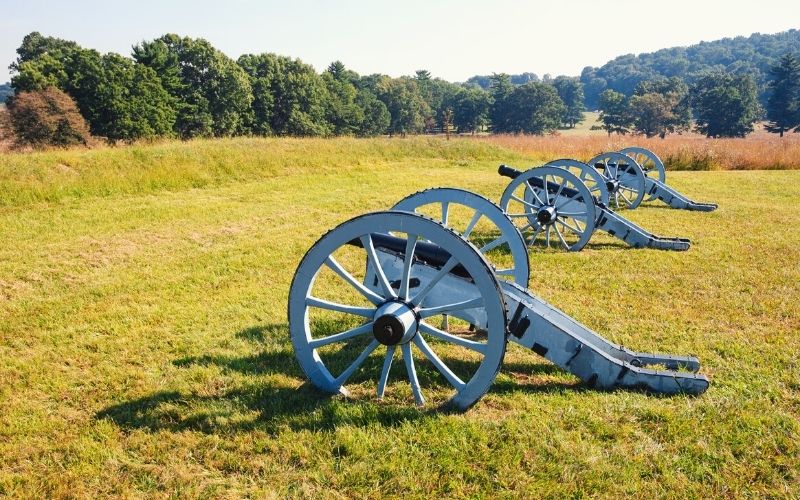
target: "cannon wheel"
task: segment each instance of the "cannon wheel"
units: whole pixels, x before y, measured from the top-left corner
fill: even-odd
[[[610,201],[614,204],[614,208],[625,207],[631,209],[637,208],[645,196],[645,176],[640,166],[629,156],[616,152],[607,152],[596,156],[586,163],[597,169],[602,169],[604,176],[613,182],[618,182],[619,186],[617,190],[609,189]],[[617,166],[621,163],[628,165],[627,171],[622,169]]]
[[[307,252],[298,266],[289,291],[288,314],[290,335],[298,362],[312,383],[325,392],[350,395],[344,385],[351,379],[361,379],[359,386],[365,385],[371,369],[377,384],[377,397],[383,397],[395,352],[401,351],[414,399],[420,406],[426,402],[422,391],[429,389],[444,400],[443,405],[465,410],[485,394],[495,379],[506,350],[507,336],[505,303],[497,280],[490,265],[476,248],[456,233],[433,220],[409,212],[387,211],[362,215],[346,221],[321,237]],[[475,299],[428,308],[421,306],[426,295],[441,283],[450,264],[460,265],[477,291]],[[484,308],[487,320],[486,329],[481,339],[471,339],[439,330],[427,322],[426,317],[467,309]],[[418,239],[424,239],[437,245],[452,257],[429,282],[413,289],[412,264]],[[403,270],[398,283],[389,282],[376,253],[372,238],[374,233],[406,235],[407,241],[403,258]],[[376,274],[376,291],[365,286],[354,275],[368,267]],[[401,325],[405,333],[399,341],[386,340],[387,325]],[[460,350],[466,356],[454,363],[438,356],[434,349],[442,353]],[[442,377],[437,377],[427,364],[415,365],[412,344]],[[339,262],[333,255],[342,250],[355,252],[356,260]],[[350,325],[344,326],[331,320],[331,314],[345,318]],[[417,377],[420,369],[424,370],[425,377]],[[350,242],[360,242],[361,247],[351,246]]]
[[[588,242],[594,230],[597,216],[594,199],[586,185],[576,176],[563,168],[544,166],[527,170],[511,181],[501,196],[500,206],[519,227],[529,246],[534,244],[541,235],[544,244],[550,248],[551,241],[569,251],[580,251]],[[565,190],[570,194],[566,197],[562,194]],[[548,190],[536,186],[547,186]]]
[[[577,160],[571,159],[559,159],[547,163],[545,166],[552,166],[566,169],[574,174],[585,184],[597,201],[607,206],[609,202],[609,195],[604,176],[591,166]]]
[[[650,150],[640,147],[628,147],[619,152],[634,159],[642,169],[646,176],[664,183],[666,175],[664,164],[658,156]],[[655,194],[648,194],[644,201],[651,201],[657,198]]]
[[[466,190],[455,188],[431,188],[410,195],[398,202],[392,209],[419,213],[419,208],[435,209],[435,215],[425,213],[449,228],[457,231],[463,237],[475,245],[493,266],[498,277],[502,279],[510,279],[521,286],[527,287],[530,275],[530,270],[525,240],[510,218],[500,208],[487,198]],[[466,207],[472,217],[467,221],[458,221],[449,221],[452,207],[458,205]],[[510,252],[513,263],[511,268],[502,267],[494,262],[498,259],[491,253],[494,250]],[[480,241],[479,238],[486,236],[486,231],[478,232],[475,228],[479,226],[483,218],[493,225],[489,234],[490,241]]]

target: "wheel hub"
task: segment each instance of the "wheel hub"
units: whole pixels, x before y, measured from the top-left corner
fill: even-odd
[[[557,213],[555,207],[551,206],[545,206],[538,209],[537,216],[537,221],[541,224],[552,224],[556,219]]]
[[[417,316],[411,306],[403,302],[393,301],[384,304],[378,307],[374,315],[373,330],[373,335],[380,343],[388,346],[402,344],[409,342],[417,332],[418,328]]]
[[[619,188],[620,183],[618,180],[614,179],[610,179],[606,181],[606,187],[610,194],[611,193],[615,193]]]

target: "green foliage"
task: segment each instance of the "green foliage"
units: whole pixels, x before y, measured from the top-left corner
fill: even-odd
[[[337,61],[330,66],[322,75],[323,80],[328,93],[326,101],[326,111],[325,115],[334,135],[354,135],[360,132],[365,118],[364,108],[357,102],[358,91],[346,71],[343,64]]]
[[[326,111],[331,114],[331,106],[326,110],[329,95],[324,79],[309,65],[305,64],[300,60],[268,53],[255,55],[249,54],[240,57],[238,63],[244,70],[250,79],[254,94],[254,130],[260,133],[273,133],[277,135],[322,136],[331,134],[331,126],[326,120]],[[347,116],[341,116],[342,126],[348,129]],[[346,95],[345,85],[342,81],[342,90]],[[349,110],[337,110],[346,114]],[[352,98],[345,95],[345,99]]]
[[[492,76],[491,93],[492,98],[490,111],[492,131],[502,133],[520,133],[541,134],[557,129],[561,124],[566,111],[566,107],[559,97],[557,90],[552,85],[532,81],[523,85],[514,86],[507,74],[496,74]]]
[[[587,106],[593,110],[599,103],[599,96],[604,89],[611,89],[630,97],[637,85],[642,81],[660,78],[678,77],[689,85],[693,84],[710,72],[724,71],[735,74],[750,74],[754,79],[760,99],[764,103],[766,96],[766,84],[770,70],[780,57],[787,52],[800,49],[800,30],[793,29],[772,35],[754,34],[748,37],[727,38],[710,42],[704,42],[686,47],[667,48],[655,52],[636,55],[630,54],[619,56],[599,68],[585,67],[581,75],[581,80],[585,86]]]
[[[466,86],[471,88],[478,87],[484,90],[489,90],[492,86],[494,74],[485,76],[478,75],[470,78],[466,81]],[[534,73],[526,72],[520,74],[508,75],[508,81],[513,85],[522,85],[531,82],[540,82],[539,77]]]
[[[563,125],[573,128],[584,120],[584,112],[585,110],[583,85],[578,78],[559,76],[554,79],[552,84],[556,89],[560,98],[565,106],[565,110],[562,120]]]
[[[602,123],[602,128],[607,131],[609,136],[613,133],[620,134],[624,134],[628,133],[631,126],[630,112],[627,100],[624,95],[609,89],[604,91],[600,94],[599,105],[600,114],[599,119]]]
[[[423,98],[416,80],[411,78],[405,77],[394,79],[384,77],[376,84],[377,96],[385,105],[391,115],[391,119],[388,130],[390,134],[396,134],[403,135],[421,132],[424,128],[426,116],[431,116],[431,111],[429,106]]]
[[[149,42],[144,42],[134,48],[133,56],[140,63],[152,68],[165,83],[164,87],[180,104],[177,108],[177,117],[175,130],[180,137],[187,138],[201,136],[231,136],[248,132],[248,124],[252,122],[251,107],[253,96],[250,80],[245,72],[235,62],[213,47],[205,39],[195,39],[169,34]]]
[[[709,137],[743,137],[753,131],[753,125],[763,114],[757,100],[756,86],[752,77],[748,75],[734,75],[720,72],[710,74],[700,79],[692,88],[692,98],[693,106],[697,114],[696,125],[697,130]]]
[[[89,130],[74,101],[65,93],[54,87],[49,87],[41,90],[27,91],[18,93],[8,107],[10,122],[18,146],[31,146],[37,148],[41,148],[50,146],[65,147],[76,145],[87,145],[90,140]]]
[[[358,90],[356,98],[357,105],[363,110],[364,118],[358,130],[358,135],[364,137],[368,137],[380,135],[386,133],[391,123],[391,115],[385,104],[374,95],[376,94],[365,88]]]
[[[514,110],[510,106],[510,97],[514,89],[509,76],[506,73],[492,74],[489,88],[491,97],[490,118],[493,132],[500,133],[509,132],[513,130],[513,125],[511,121],[511,117]]]
[[[474,133],[483,129],[489,124],[489,114],[491,103],[491,98],[488,92],[480,88],[472,87],[473,88],[460,89],[456,95],[453,102],[454,116],[453,121],[459,132],[469,132]]]
[[[800,62],[791,52],[783,56],[778,64],[771,69],[772,79],[769,84],[771,92],[766,107],[768,122],[765,127],[768,132],[779,133],[782,138],[784,133],[792,129],[796,132],[800,131]]]
[[[511,112],[508,121],[510,128],[509,132],[535,134],[540,135],[560,128],[565,111],[565,107],[553,85],[543,83],[531,82],[526,84],[515,87],[507,99],[506,108]]]
[[[628,104],[631,121],[636,131],[648,137],[658,136],[664,138],[668,133],[681,132],[689,129],[692,117],[689,101],[689,94],[687,85],[679,78],[673,77],[639,82]]]
[[[93,50],[83,49],[73,42],[50,37],[44,37],[35,32],[26,36],[18,51],[18,58],[11,68],[18,73],[11,80],[17,91],[34,91],[54,86],[67,93],[76,101],[82,115],[88,121],[92,134],[104,137],[111,141],[137,139],[171,135],[175,117],[175,102],[164,89],[156,73],[145,66],[113,53],[102,55]]]

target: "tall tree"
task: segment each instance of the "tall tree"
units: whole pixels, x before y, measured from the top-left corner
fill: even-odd
[[[246,54],[240,57],[238,63],[250,77],[254,91],[254,129],[260,133],[273,133],[279,135],[320,136],[328,135],[332,130],[326,118],[326,105],[329,95],[322,77],[310,66],[297,59],[265,53],[257,55]]]
[[[697,114],[696,129],[708,137],[743,137],[754,130],[753,124],[761,117],[762,113],[757,97],[756,85],[751,75],[734,75],[721,72],[710,74],[700,79],[693,87],[692,92],[693,96],[692,100]]]
[[[691,109],[689,103],[689,97],[688,88],[682,80],[674,78],[662,78],[640,82],[634,91],[634,95],[629,99],[629,111],[631,120],[636,131],[649,137],[658,136],[663,138],[669,133],[679,132],[690,129],[691,123]]]
[[[781,138],[785,132],[794,129],[795,133],[800,131],[800,62],[792,53],[788,53],[781,58],[780,62],[771,69],[770,94],[766,107],[768,122],[765,127],[768,132],[779,133]]]
[[[490,116],[492,131],[498,133],[510,132],[513,128],[511,122],[512,114],[513,110],[510,106],[509,99],[514,89],[509,76],[504,73],[496,74],[491,75],[490,92],[492,99],[490,110]]]
[[[175,98],[184,104],[178,108],[176,131],[183,138],[199,136],[230,136],[249,132],[248,125],[252,122],[251,109],[253,95],[249,77],[236,63],[203,39],[195,39],[169,34],[149,42],[144,42],[134,48],[134,58],[141,63],[150,66],[159,77],[168,82],[167,89]],[[167,54],[160,58],[154,58],[152,54]],[[180,83],[175,82],[176,72],[180,79]]]
[[[647,93],[642,95],[635,95],[630,98],[629,105],[629,111],[631,120],[635,130],[649,138],[657,135],[663,139],[670,130],[670,125],[675,119],[672,109],[672,104],[667,97],[657,93]]]
[[[609,137],[612,133],[621,134],[628,134],[631,123],[628,102],[624,95],[611,89],[607,89],[601,93],[599,99],[600,121],[603,123],[602,128],[607,131]]]
[[[356,101],[363,111],[364,118],[358,131],[358,136],[367,137],[385,134],[388,130],[391,122],[391,115],[385,104],[380,100],[376,96],[373,92],[366,88],[358,89]]]
[[[584,120],[584,114],[585,109],[583,85],[578,78],[562,76],[559,76],[553,80],[553,84],[566,108],[562,120],[563,124],[568,127],[573,128]]]
[[[479,87],[470,87],[472,88],[461,89],[454,98],[454,124],[457,128],[459,132],[469,132],[474,133],[482,129],[489,124],[489,111],[491,102],[491,98],[488,92]]]
[[[336,135],[353,135],[358,133],[361,128],[364,117],[364,110],[356,101],[358,92],[355,86],[350,80],[347,71],[342,63],[338,61],[331,64],[322,75],[323,80],[327,89],[326,110],[326,118],[332,129],[332,133]]]
[[[557,129],[561,124],[565,108],[554,87],[548,84],[535,82],[531,82],[526,84],[515,87],[507,100],[508,109],[512,110],[509,122],[510,132],[519,133],[542,134]]]
[[[420,93],[419,88],[415,79],[404,77],[393,79],[386,77],[377,84],[378,97],[386,106],[392,118],[389,127],[389,133],[403,135],[421,132],[424,127],[424,118],[430,115],[430,109]]]
[[[92,134],[104,137],[111,141],[136,139],[170,135],[175,119],[175,102],[164,89],[161,81],[152,70],[127,58],[112,53],[101,55],[97,51],[84,49],[73,42],[45,36],[35,32],[25,37],[18,51],[18,57],[11,67],[16,74],[11,81],[19,91],[34,91],[53,86],[67,93],[75,100],[82,115],[88,122]]]

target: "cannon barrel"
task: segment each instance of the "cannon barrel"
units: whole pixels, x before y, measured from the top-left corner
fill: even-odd
[[[414,259],[435,268],[442,268],[449,260],[452,256],[446,250],[435,244],[424,241],[417,241],[414,252]],[[407,239],[386,234],[376,233],[372,233],[371,237],[375,248],[385,250],[403,257],[406,247]],[[461,264],[457,264],[449,273],[464,278],[472,279],[471,276]],[[360,239],[356,239],[349,242],[351,246],[364,247]]]
[[[498,167],[498,173],[502,176],[508,177],[513,179],[519,176],[522,172],[509,166],[503,164]]]

